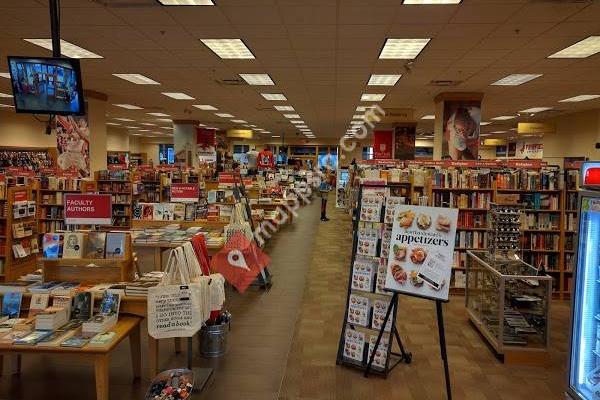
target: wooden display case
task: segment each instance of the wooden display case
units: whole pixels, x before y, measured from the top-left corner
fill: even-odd
[[[3,212],[0,221],[5,222],[4,229],[0,242],[4,240],[0,255],[4,260],[4,266],[3,271],[4,281],[15,281],[21,276],[36,270],[36,257],[39,250],[39,244],[37,234],[37,223],[36,216],[37,210],[32,210],[28,207],[27,202],[35,207],[36,199],[31,186],[26,186],[8,187],[6,199],[1,201]],[[13,246],[21,244],[27,253],[26,257],[17,257],[13,250]],[[16,217],[14,211],[15,207],[15,203],[29,209],[22,217]],[[30,231],[17,235],[13,227],[19,224],[29,227]]]

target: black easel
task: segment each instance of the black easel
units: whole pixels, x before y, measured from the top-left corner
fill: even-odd
[[[439,335],[441,356],[444,366],[445,379],[447,396],[447,400],[452,400],[451,381],[450,383],[449,367],[448,363],[446,345],[445,334],[444,319],[443,321],[442,300],[436,300],[436,308],[438,329]]]

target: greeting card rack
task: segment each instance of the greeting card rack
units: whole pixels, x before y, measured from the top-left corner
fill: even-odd
[[[370,372],[386,377],[392,369],[402,362],[409,364],[412,360],[412,353],[405,351],[396,323],[398,296],[384,289],[393,213],[385,210],[386,198],[398,192],[398,185],[390,184],[375,186],[364,184],[359,187],[357,214],[353,224],[353,240],[349,282],[347,290],[346,308],[340,336],[336,363],[361,369],[367,377]],[[365,198],[374,198],[381,197],[369,214],[361,212]],[[399,352],[394,351],[394,342],[396,342]]]

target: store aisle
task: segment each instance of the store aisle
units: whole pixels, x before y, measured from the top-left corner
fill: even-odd
[[[351,250],[350,219],[339,211],[329,207],[330,222],[319,226],[305,289],[303,302],[279,398],[283,400],[343,400],[350,399],[445,400],[443,369],[440,357],[435,316],[435,303],[401,296],[398,326],[404,342],[413,355],[413,364],[399,365],[386,380],[376,377],[365,379],[360,371],[335,365],[340,329],[344,312]],[[553,302],[551,313],[551,368],[505,366],[497,361],[485,343],[468,321],[463,296],[452,296],[449,304],[444,306],[449,358],[454,398],[462,400],[509,400],[565,399],[562,394],[566,381],[566,353],[568,345],[569,302]]]

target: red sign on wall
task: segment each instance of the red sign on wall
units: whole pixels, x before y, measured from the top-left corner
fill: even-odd
[[[373,151],[373,159],[392,159],[393,143],[393,132],[389,131],[373,131],[374,138]]]
[[[111,195],[107,194],[85,194],[67,193],[65,196],[64,214],[65,224],[70,225],[82,224],[87,225],[111,225],[112,221],[112,206]]]
[[[199,188],[197,183],[173,183],[171,186],[171,202],[197,202],[199,197]]]

